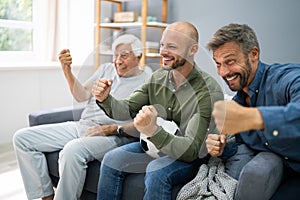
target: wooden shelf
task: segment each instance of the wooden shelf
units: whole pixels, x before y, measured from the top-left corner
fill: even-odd
[[[142,22],[132,22],[130,23],[100,23],[100,27],[103,28],[128,28],[132,27],[132,28],[136,27],[140,27],[142,26]],[[168,24],[167,23],[157,22],[147,22],[146,25],[148,27],[161,28],[163,28],[167,27]]]
[[[100,55],[109,56],[113,56],[113,54],[112,50],[102,51],[100,49],[99,53]],[[160,56],[160,54],[158,53],[146,53],[146,55],[145,53],[146,57],[153,58],[159,58]]]
[[[122,3],[127,2],[134,1],[136,0],[101,0],[104,1],[115,3]]]
[[[141,29],[140,38],[143,46],[146,47],[147,37],[147,33],[146,28],[157,28],[164,29],[167,25],[167,8],[168,0],[161,0],[162,4],[157,7],[161,8],[161,22],[147,22],[148,10],[148,0],[96,0],[96,12],[95,17],[96,15],[95,24],[95,47],[98,47],[101,41],[100,33],[100,29],[104,28],[107,29],[114,29],[118,31],[122,31],[122,28],[136,28],[140,27]],[[123,4],[126,2],[134,2],[132,1],[141,2],[141,21],[137,22],[127,23],[100,23],[101,13],[101,2],[109,2],[114,3],[117,7],[116,12],[123,12]],[[100,63],[100,55],[112,55],[112,53],[104,52],[99,48],[96,48],[95,63],[96,69]],[[154,58],[158,58],[160,57],[158,53],[147,53],[145,48],[141,62],[142,68],[145,64],[146,57]]]

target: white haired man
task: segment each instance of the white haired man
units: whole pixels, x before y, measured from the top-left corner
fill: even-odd
[[[77,122],[68,122],[25,128],[16,132],[13,139],[16,154],[28,199],[79,199],[83,188],[86,175],[87,163],[96,159],[101,160],[106,152],[112,149],[136,140],[133,136],[138,133],[133,127],[132,121],[117,121],[110,118],[96,105],[96,101],[92,95],[93,83],[99,79],[110,79],[114,81],[113,94],[122,99],[127,97],[150,77],[150,73],[141,70],[139,65],[142,54],[143,48],[139,39],[132,35],[127,34],[119,37],[114,41],[112,46],[114,52],[113,63],[108,63],[101,65],[95,73],[82,85],[73,74],[71,69],[72,59],[69,49],[65,49],[60,52],[59,59],[66,79],[73,97],[79,102],[88,101],[80,120]],[[43,152],[52,152],[60,150],[59,163],[59,169],[60,179],[54,196],[54,193],[50,177],[49,177],[46,159]]]

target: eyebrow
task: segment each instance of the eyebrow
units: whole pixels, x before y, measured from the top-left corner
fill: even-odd
[[[170,42],[166,43],[160,42],[160,45],[176,45],[178,44],[174,42]]]
[[[231,53],[227,55],[223,58],[229,58],[227,57],[235,56],[235,54],[233,53]]]
[[[230,53],[226,55],[225,54],[224,59],[227,59],[228,57],[235,56],[235,54],[234,53]],[[216,61],[214,56],[213,59],[215,61]]]
[[[224,59],[226,59],[232,56],[236,56],[235,55],[234,53],[230,53],[226,55],[225,54]],[[220,62],[217,62],[214,56],[213,59],[214,60],[216,64],[220,64]]]

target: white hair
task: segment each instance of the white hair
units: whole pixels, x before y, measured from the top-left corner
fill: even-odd
[[[112,44],[112,50],[115,51],[117,46],[119,46],[121,44],[130,44],[133,52],[136,57],[140,56],[143,52],[143,47],[141,42],[140,39],[133,35],[129,34],[125,34],[120,36],[116,39],[114,41]]]

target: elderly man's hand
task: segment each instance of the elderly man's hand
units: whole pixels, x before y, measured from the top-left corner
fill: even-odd
[[[117,132],[118,125],[114,124],[110,125],[104,125],[94,126],[88,129],[86,133],[85,132],[85,136],[103,136],[118,135]]]
[[[71,69],[71,67],[70,67],[72,63],[72,57],[70,53],[70,50],[68,49],[64,49],[60,52],[59,56],[59,60],[61,63],[61,64],[63,71],[66,71]]]

